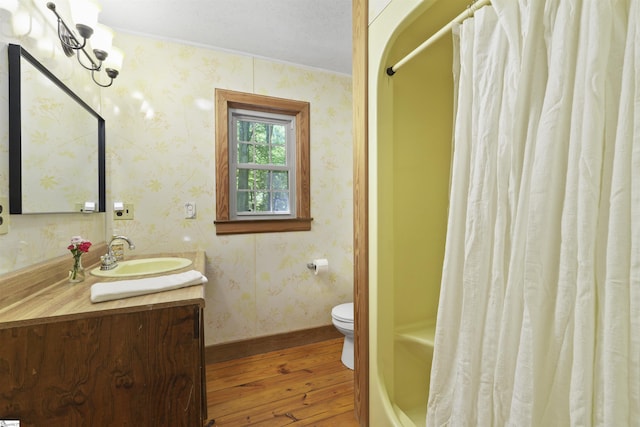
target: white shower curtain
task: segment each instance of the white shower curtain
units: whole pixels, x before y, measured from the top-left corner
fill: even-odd
[[[449,220],[427,414],[427,426],[534,426],[640,426],[640,37],[638,0],[494,0],[460,26],[456,56],[456,112]]]

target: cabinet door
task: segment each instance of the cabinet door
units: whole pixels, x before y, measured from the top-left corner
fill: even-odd
[[[206,400],[204,396],[203,366],[202,311],[198,305],[154,310],[0,330],[0,419],[19,419],[22,427],[41,426],[118,426],[200,426],[205,417]]]
[[[145,335],[147,319],[145,314],[129,314],[116,317],[112,316],[60,322],[25,327],[0,330],[0,419],[19,419],[22,427],[37,426],[135,426],[148,425],[145,412],[139,409],[148,406],[148,396],[145,392],[147,381],[148,340]]]
[[[152,368],[150,390],[151,395],[150,408],[151,425],[192,426],[202,425],[204,414],[202,408],[204,388],[202,379],[201,310],[198,306],[185,306],[152,311],[149,321],[149,345],[150,353],[149,366]]]

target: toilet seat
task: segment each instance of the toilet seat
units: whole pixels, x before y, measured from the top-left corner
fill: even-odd
[[[353,303],[345,303],[337,306],[333,307],[331,314],[333,319],[346,323],[354,323],[354,307]]]

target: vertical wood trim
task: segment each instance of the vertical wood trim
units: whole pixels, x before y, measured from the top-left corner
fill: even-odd
[[[296,148],[297,163],[296,178],[297,183],[296,204],[296,216],[299,218],[310,218],[311,214],[310,203],[310,112],[310,105],[308,104],[302,106],[296,115],[296,138],[297,143]]]
[[[354,152],[354,282],[355,360],[354,409],[360,426],[369,426],[369,326],[368,315],[369,311],[368,274],[368,165],[368,88],[368,0],[352,0],[353,63],[352,67],[353,85],[353,130]]]
[[[216,220],[229,220],[229,174],[228,151],[228,100],[225,91],[215,89],[215,132],[216,138],[215,149],[216,157],[215,161],[216,173]]]

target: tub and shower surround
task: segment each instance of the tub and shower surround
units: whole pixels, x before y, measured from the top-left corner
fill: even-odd
[[[637,304],[633,258],[637,244],[637,169],[634,100],[637,96],[635,67],[638,2],[528,2],[529,10],[519,10],[523,2],[495,1],[462,25],[461,36],[478,35],[475,43],[454,49],[450,36],[442,38],[391,76],[384,72],[468,6],[466,1],[390,1],[369,23],[369,170],[370,425],[425,425],[429,398],[429,425],[441,425],[447,420],[462,425],[575,425],[626,425],[636,417],[637,369]],[[476,52],[480,55],[460,67],[460,88],[455,87],[450,65]],[[433,370],[425,336],[433,323],[436,330]],[[479,136],[466,148],[458,135],[451,146],[453,129]],[[496,68],[518,59],[522,74]],[[482,115],[463,108],[452,121],[453,106],[478,108]],[[481,103],[460,97],[467,90],[485,100]],[[491,131],[491,116],[498,117],[499,132]],[[473,84],[461,75],[473,69]],[[481,127],[464,131],[462,125],[471,123]],[[461,178],[456,171],[460,165],[468,165]],[[488,101],[490,94],[499,97],[500,102]],[[497,61],[492,54],[507,55]],[[499,10],[496,21],[489,14]]]

